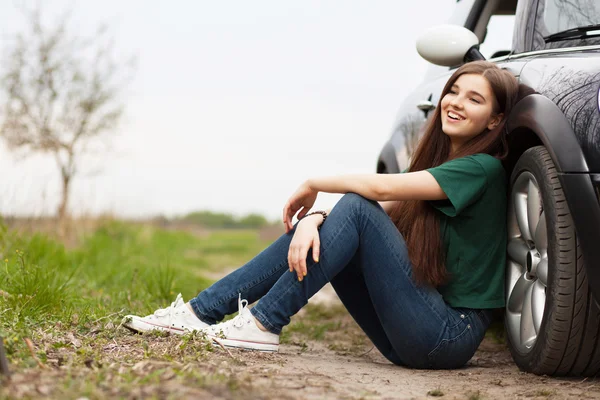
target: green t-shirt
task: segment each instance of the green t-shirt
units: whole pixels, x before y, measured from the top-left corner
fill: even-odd
[[[504,280],[507,238],[506,215],[506,181],[504,168],[499,160],[487,154],[477,154],[452,160],[441,165],[427,170],[432,174],[447,196],[448,200],[434,201],[430,202],[439,213],[441,234],[446,253],[446,266],[449,276],[448,283],[438,289],[445,301],[453,307],[486,308],[504,307]]]

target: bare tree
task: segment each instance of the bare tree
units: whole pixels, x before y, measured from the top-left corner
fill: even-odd
[[[107,33],[106,27],[100,26],[96,32],[88,37],[81,37],[68,31],[69,14],[65,14],[46,26],[40,6],[31,10],[24,10],[26,26],[22,31],[14,34],[8,44],[7,55],[0,65],[0,94],[1,98],[0,133],[10,149],[23,156],[39,153],[45,153],[53,156],[59,169],[62,187],[62,197],[57,210],[58,221],[61,226],[66,218],[71,183],[80,170],[82,156],[107,146],[109,134],[114,132],[121,118],[124,108],[122,101],[123,91],[131,79],[134,67],[133,58],[123,62],[117,61],[113,42]]]

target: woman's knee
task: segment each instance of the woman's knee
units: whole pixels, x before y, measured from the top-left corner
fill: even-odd
[[[381,208],[376,201],[370,200],[358,194],[354,193],[346,193],[338,202],[335,207],[339,207],[344,208],[350,211],[355,211],[361,213],[366,209],[377,207]]]

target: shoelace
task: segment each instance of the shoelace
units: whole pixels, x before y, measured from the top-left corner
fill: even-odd
[[[183,303],[183,301],[181,293],[180,292],[174,302],[172,302],[170,306],[166,308],[156,310],[154,313],[155,316],[163,317],[166,316],[170,316],[175,309]]]
[[[248,303],[246,299],[241,300],[241,292],[238,298],[238,315],[228,321],[215,325],[212,329],[214,333],[220,333],[227,334],[230,326],[235,326],[233,327],[239,328],[243,326],[245,321],[242,315],[243,310],[247,307]]]
[[[242,316],[242,311],[247,307],[248,303],[249,302],[245,299],[241,300],[241,293],[239,293],[238,302],[238,315],[234,318],[232,320],[232,325],[239,328],[243,326],[244,322]]]

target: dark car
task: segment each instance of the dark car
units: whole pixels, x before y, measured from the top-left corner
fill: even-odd
[[[458,0],[449,25],[434,28],[422,35],[417,44],[418,52],[432,64],[423,83],[406,97],[397,118],[392,135],[382,150],[377,163],[378,173],[396,173],[406,168],[424,125],[438,101],[444,84],[458,65],[484,57],[477,49],[489,51],[488,60],[513,73],[524,86],[532,89],[516,106],[508,119],[509,156],[504,163],[509,180],[508,241],[507,251],[505,324],[509,348],[519,368],[538,374],[594,376],[600,371],[600,294],[600,0]]]

